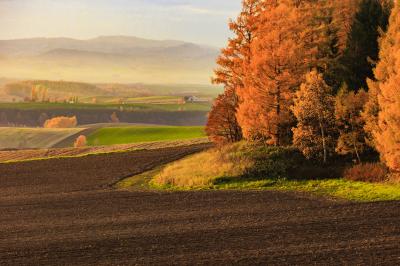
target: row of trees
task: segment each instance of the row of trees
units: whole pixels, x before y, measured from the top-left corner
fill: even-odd
[[[31,93],[30,97],[25,97],[24,100],[26,102],[38,102],[47,103],[51,102],[51,100],[48,93],[48,88],[44,86],[39,84],[40,85],[33,85],[31,89]],[[70,96],[70,97],[58,100],[57,98],[54,98],[54,102],[75,103],[79,103],[79,99],[78,96]],[[15,100],[16,99],[12,100],[15,101]]]
[[[234,34],[221,54],[217,62],[219,66],[215,71],[214,83],[224,85],[226,91],[218,97],[209,116],[207,132],[212,140],[221,143],[241,140],[262,141],[272,145],[296,145],[308,158],[319,158],[325,162],[335,152],[342,154],[353,154],[355,159],[361,163],[361,154],[370,147],[377,149],[388,166],[394,170],[400,170],[400,81],[397,73],[400,69],[399,4],[391,0],[244,0],[242,11],[236,20],[229,23]]]

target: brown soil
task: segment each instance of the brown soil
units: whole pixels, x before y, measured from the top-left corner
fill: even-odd
[[[370,203],[361,204],[357,203],[319,199],[301,194],[257,191],[148,192],[116,191],[110,186],[122,178],[145,171],[154,167],[208,147],[208,143],[190,146],[63,159],[56,159],[0,165],[0,265],[113,265],[186,264],[299,265],[398,265],[400,261],[400,202]]]

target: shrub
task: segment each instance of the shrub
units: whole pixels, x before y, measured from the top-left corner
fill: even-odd
[[[75,141],[74,146],[75,148],[84,147],[87,145],[87,141],[86,136],[82,135],[80,135]]]
[[[112,123],[120,123],[120,121],[116,112],[113,112],[111,116],[110,117]]]
[[[363,164],[359,164],[345,170],[344,174],[344,178],[348,180],[356,181],[369,182],[382,182],[387,181],[389,172],[388,168],[383,164],[379,163],[367,163]]]
[[[76,116],[72,117],[66,117],[60,116],[62,117],[57,117],[47,120],[46,121],[44,124],[44,128],[73,128],[77,126],[77,120]]]

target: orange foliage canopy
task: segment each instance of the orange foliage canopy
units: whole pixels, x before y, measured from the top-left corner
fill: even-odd
[[[232,90],[225,90],[225,93],[218,96],[213,105],[212,110],[209,114],[209,116],[206,128],[206,132],[209,137],[213,142],[221,144],[235,142],[240,141],[242,137],[241,130],[238,126],[236,121],[235,96]]]
[[[279,4],[275,1],[270,1],[265,3],[264,11],[261,15],[260,20],[261,22],[258,31],[258,37],[252,44],[252,58],[245,81],[245,86],[244,90],[239,91],[241,102],[239,106],[237,117],[242,128],[245,138],[262,140],[271,144],[282,145],[283,124],[290,120],[289,106],[290,106],[293,92],[292,89],[299,81],[299,76],[295,74],[301,62],[298,58],[298,52],[300,48],[300,44],[295,40],[299,38],[298,33],[298,27],[299,19],[297,10],[286,4]]]
[[[400,2],[396,0],[396,5],[391,15],[388,32],[382,42],[381,46],[380,61],[375,71],[378,79],[378,90],[377,92],[379,108],[378,125],[374,133],[376,147],[388,167],[396,171],[400,171]]]
[[[242,132],[235,115],[239,102],[237,94],[244,88],[244,80],[246,73],[246,66],[250,60],[250,47],[255,37],[256,30],[258,26],[257,22],[260,9],[260,0],[244,0],[242,11],[236,20],[229,23],[230,30],[234,33],[234,37],[229,39],[227,47],[221,50],[221,54],[217,60],[218,68],[214,71],[215,75],[212,81],[215,84],[220,84],[224,85],[225,93],[218,97],[210,114],[207,128],[207,132],[212,140],[220,143],[227,142],[238,141],[242,139]],[[218,122],[223,123],[218,126]]]
[[[306,82],[302,84],[300,90],[297,92],[292,109],[295,116],[298,122],[297,127],[292,130],[294,135],[293,139],[294,145],[300,149],[307,158],[313,158],[322,159],[325,164],[328,156],[334,149],[334,136],[335,130],[334,107],[335,98],[332,95],[332,89],[325,82],[322,75],[315,70],[306,75]]]
[[[62,117],[57,117],[47,120],[44,124],[44,128],[73,128],[77,126],[77,120],[76,116],[72,117],[66,117],[60,116]]]
[[[257,38],[251,43],[251,60],[246,72],[245,88],[238,92],[240,100],[237,117],[245,138],[265,141],[270,144],[277,145],[289,144],[291,140],[291,127],[294,121],[290,109],[293,102],[294,93],[299,87],[303,80],[306,73],[314,68],[325,71],[329,68],[330,61],[334,56],[333,44],[334,40],[329,34],[332,30],[333,22],[331,8],[327,5],[327,1],[320,0],[314,1],[302,1],[289,0],[285,1],[265,1],[260,15],[256,34]]]
[[[358,162],[361,163],[361,154],[367,149],[366,144],[366,135],[364,129],[365,123],[361,113],[368,98],[368,94],[363,90],[361,90],[356,93],[352,91],[349,93],[347,86],[346,86],[341,89],[336,97],[335,113],[336,119],[336,124],[340,134],[336,148],[336,152],[343,155],[352,154],[356,157]]]
[[[86,137],[87,136],[81,135],[75,140],[74,145],[75,148],[84,147],[87,145],[87,141]]]

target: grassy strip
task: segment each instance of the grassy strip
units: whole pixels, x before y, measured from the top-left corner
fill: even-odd
[[[283,180],[271,180],[249,181],[242,181],[232,182],[214,185],[212,188],[217,189],[257,189],[270,190],[289,191],[308,192],[316,195],[333,197],[350,200],[363,202],[384,201],[400,200],[400,184],[381,184],[349,181],[342,179],[314,180],[303,180],[299,181],[287,180],[281,179]]]
[[[161,171],[161,168],[156,168],[156,169],[131,177],[122,180],[114,186],[118,189],[139,190],[147,190],[153,188],[152,184],[151,183],[153,176],[154,176]]]
[[[93,146],[97,146],[121,144],[125,144],[142,142],[146,142],[180,140],[184,140],[205,137],[204,127],[181,127],[159,126],[136,126],[134,127],[122,127],[102,128],[97,130],[92,134],[88,136],[88,145]]]
[[[153,189],[166,190],[244,190],[248,189],[265,190],[306,192],[327,197],[333,197],[362,202],[379,201],[400,200],[400,184],[356,182],[340,178],[342,172],[335,173],[340,166],[336,164],[329,167],[314,164],[304,158],[293,148],[282,148],[263,146],[244,143],[237,143],[199,153],[169,164],[157,171],[145,173],[148,186]],[[127,181],[122,186],[128,188],[131,184]],[[136,182],[140,177],[131,177]]]
[[[280,179],[273,180],[271,179],[257,180],[253,181],[249,180],[227,180],[217,181],[213,184],[208,186],[201,186],[189,188],[187,187],[180,187],[169,185],[159,185],[153,181],[153,178],[159,174],[163,169],[159,168],[148,172],[125,179],[118,183],[116,187],[120,189],[152,189],[157,190],[180,191],[207,190],[257,190],[280,191],[305,192],[320,196],[331,197],[360,202],[368,202],[387,201],[400,200],[400,184],[381,184],[349,181],[342,179],[312,180],[300,180],[300,181]]]

